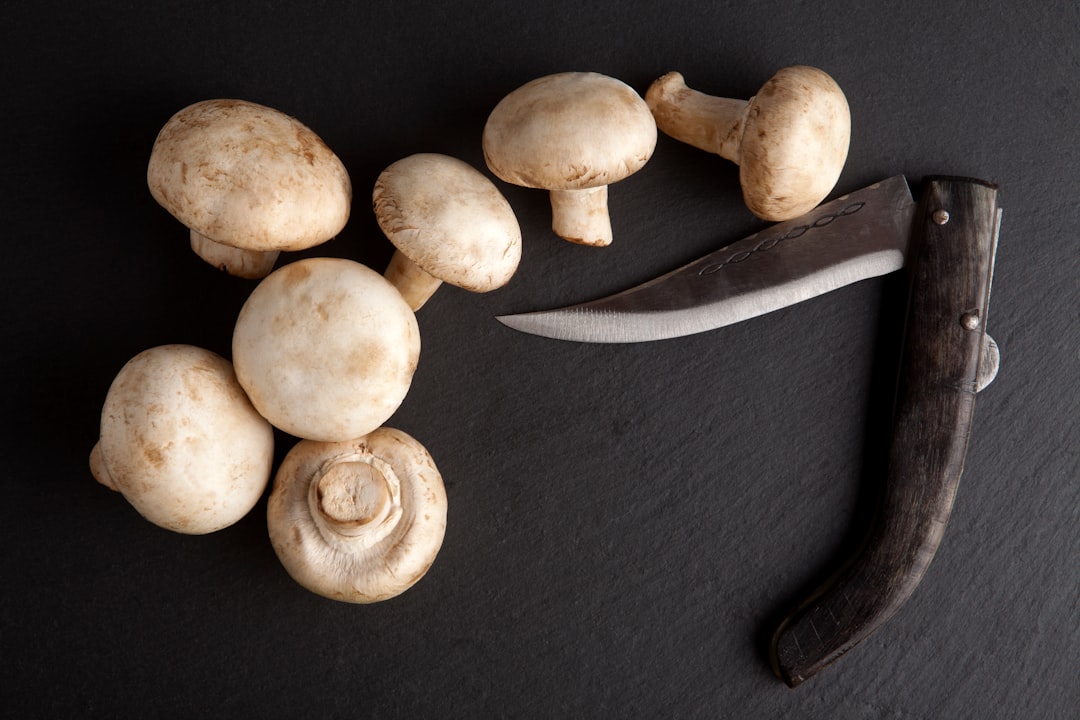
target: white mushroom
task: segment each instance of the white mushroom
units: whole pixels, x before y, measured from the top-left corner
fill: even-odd
[[[646,104],[634,89],[614,78],[591,72],[569,72],[542,77],[525,84],[502,99],[491,112],[483,132],[483,150],[488,167],[499,179],[521,186],[550,190],[554,232],[564,239],[584,245],[605,246],[613,241],[607,201],[608,186],[640,170],[652,156],[656,141],[656,124]]]
[[[275,426],[299,438],[326,441],[337,441],[363,436],[378,427],[395,412],[407,393],[418,362],[420,339],[416,317],[396,289],[377,272],[351,260],[332,258],[308,258],[282,266],[260,282],[242,307],[234,330],[232,350],[237,377],[257,410]]]
[[[145,519],[168,530],[189,534],[206,534],[232,525],[248,513],[261,496],[269,481],[273,457],[273,429],[255,410],[237,382],[231,363],[213,352],[188,345],[164,345],[144,351],[125,364],[108,391],[101,417],[100,439],[91,452],[90,465],[94,477],[105,486],[120,492]]]
[[[415,584],[428,571],[443,541],[446,523],[447,501],[442,479],[429,453],[420,443],[399,429],[379,428],[363,438],[335,443],[301,441],[287,454],[277,474],[267,508],[267,521],[271,544],[289,575],[306,589],[334,600],[368,604],[396,596]]]
[[[159,132],[151,154],[147,174],[149,189],[156,200],[189,229],[193,250],[210,263],[236,276],[259,279],[271,271],[279,252],[306,249],[334,237],[348,221],[351,201],[351,183],[342,162],[313,131],[292,117],[271,108],[242,100],[218,99],[196,103],[176,113]]]
[[[416,154],[393,163],[380,174],[373,189],[373,207],[380,227],[397,249],[384,276],[397,287],[414,311],[419,309],[444,281],[474,292],[488,292],[506,284],[517,269],[521,254],[521,232],[515,215],[509,203],[489,179],[464,161],[438,154]]]
[[[850,114],[846,98],[836,82],[820,69],[804,66],[783,67],[748,101],[709,96],[687,87],[681,74],[673,71],[655,80],[645,97],[660,130],[676,139],[703,150],[716,153],[740,166],[740,181],[747,206],[757,217],[774,222],[798,217],[817,206],[835,186],[846,160],[850,137]]]

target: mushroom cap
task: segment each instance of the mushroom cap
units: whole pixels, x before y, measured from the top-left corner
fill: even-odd
[[[850,139],[850,113],[845,96],[835,81],[821,69],[804,66],[792,66],[779,70],[749,102],[740,149],[740,179],[745,201],[752,212],[765,219],[782,220],[799,216],[817,206],[835,186],[846,160]]]
[[[109,388],[102,412],[98,448],[110,482],[149,522],[185,534],[204,534],[227,527],[245,516],[260,498],[269,481],[273,459],[273,430],[269,423],[257,413],[238,384],[231,363],[211,351],[187,345],[164,345],[141,352],[125,364]]]
[[[647,105],[634,89],[614,78],[591,72],[568,72],[542,77],[525,84],[504,97],[491,112],[484,129],[482,140],[485,159],[492,172],[504,181],[522,186],[552,190],[580,190],[614,183],[641,169],[653,154],[657,137],[655,121]]]
[[[301,441],[289,451],[277,472],[267,508],[267,525],[272,546],[288,574],[302,586],[325,597],[346,602],[370,603],[396,596],[416,583],[428,570],[442,544],[446,524],[447,500],[442,478],[427,450],[416,440],[400,430],[383,427],[360,439],[334,443]],[[365,472],[357,486],[385,480],[391,496],[384,514],[358,526],[354,535],[337,534],[313,509],[313,502],[325,502],[319,480],[331,472],[358,475]],[[356,497],[343,499],[364,523],[374,514],[368,496],[371,487],[358,491]]]
[[[152,150],[146,177],[152,196],[184,225],[215,242],[251,250],[302,250],[334,237],[348,221],[351,201],[351,184],[345,166],[316,134],[297,120],[274,109],[242,100],[216,99],[196,103],[176,113],[159,132]]]
[[[468,163],[446,155],[421,153],[409,156],[390,165],[379,175],[373,190],[374,211],[380,227],[397,249],[427,273],[441,280],[474,292],[487,292],[506,285],[517,269],[521,255],[521,230],[510,204],[491,181]]]
[[[374,430],[393,414],[406,395],[418,362],[420,337],[415,315],[395,288],[378,273],[352,260],[322,257],[299,260],[275,270],[258,284],[241,309],[234,331],[232,349],[237,377],[256,409],[275,426],[299,438],[326,441],[337,441],[362,436]]]

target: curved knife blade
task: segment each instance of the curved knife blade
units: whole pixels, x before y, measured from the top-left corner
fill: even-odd
[[[607,343],[637,342],[671,338],[712,330],[797,303],[861,280],[882,275],[903,268],[915,205],[904,176],[895,176],[822,205],[803,217],[772,226],[647,283],[606,298],[559,309],[497,317],[500,322],[519,331],[562,340]]]

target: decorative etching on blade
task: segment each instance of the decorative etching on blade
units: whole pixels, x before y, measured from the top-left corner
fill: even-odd
[[[860,211],[867,203],[860,201],[851,204],[836,212],[827,214],[815,219],[812,223],[800,225],[791,228],[782,235],[769,237],[760,242],[752,248],[735,252],[722,262],[709,264],[698,272],[699,277],[714,274],[728,265],[743,262],[757,253],[770,250],[785,241],[801,237],[811,230],[827,226],[838,218],[853,215]]]

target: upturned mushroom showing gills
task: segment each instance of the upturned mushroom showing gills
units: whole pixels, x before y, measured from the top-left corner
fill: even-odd
[[[258,411],[278,428],[300,438],[323,441],[339,441],[362,436],[382,425],[396,410],[408,392],[418,361],[421,340],[415,315],[398,292],[382,275],[351,259],[305,258],[277,269],[258,284],[241,309],[234,329],[232,349],[237,378]]]
[[[767,221],[781,221],[797,217],[816,207],[835,186],[847,158],[850,136],[850,113],[845,96],[833,78],[818,68],[794,66],[781,69],[748,101],[709,96],[686,86],[683,76],[675,71],[658,78],[644,96],[660,130],[676,139],[706,151],[716,153],[740,166],[740,182],[745,202],[752,213]]]
[[[299,121],[277,110],[243,100],[217,99],[196,103],[176,113],[159,132],[151,153],[147,173],[149,189],[158,202],[189,229],[192,249],[209,263],[236,276],[259,279],[270,272],[280,251],[297,251],[323,243],[338,234],[348,220],[351,201],[351,183],[344,165],[319,137]]]
[[[613,241],[608,207],[608,186],[640,170],[651,157],[657,140],[656,124],[645,102],[632,88],[617,79],[591,72],[568,72],[538,78],[511,92],[496,105],[486,123],[482,138],[484,156],[491,171],[502,180],[520,186],[550,190],[553,232],[568,241],[591,246],[607,246]]]
[[[231,363],[213,352],[188,345],[165,345],[146,350],[126,363],[110,386],[101,415],[100,438],[90,456],[91,472],[100,483],[121,493],[142,516],[160,527],[186,534],[205,534],[230,526],[246,515],[257,502],[269,482],[273,457],[273,429],[255,410],[237,382]]]
[[[378,224],[397,249],[384,275],[402,294],[414,311],[419,309],[444,281],[473,292],[487,292],[504,286],[516,271],[521,257],[521,230],[510,204],[488,178],[465,162],[441,154],[415,154],[393,163],[379,175],[373,190],[373,205]]]
[[[290,577],[308,590],[334,600],[357,603],[371,603],[397,596],[415,584],[428,570],[442,544],[446,525],[447,499],[441,475],[427,450],[416,440],[400,430],[383,427],[360,439],[334,443],[301,441],[289,451],[277,473],[267,507],[267,524],[272,546]]]

